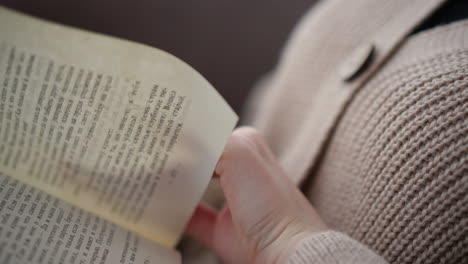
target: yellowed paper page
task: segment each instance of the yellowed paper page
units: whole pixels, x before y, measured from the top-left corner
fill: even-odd
[[[153,264],[181,264],[180,254],[174,250],[165,248],[151,242],[94,215],[64,202],[32,187],[0,173],[0,263],[32,263],[105,264],[119,263],[124,264],[138,263]]]
[[[138,44],[41,21],[0,7],[0,171],[21,181],[166,246],[174,246],[207,185],[226,141],[237,121],[237,116],[208,82],[189,66],[165,52]]]

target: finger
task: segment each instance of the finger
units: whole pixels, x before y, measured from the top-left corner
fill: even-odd
[[[284,198],[289,199],[291,196],[291,192],[296,192],[294,184],[285,176],[266,144],[256,131],[250,128],[241,128],[234,131],[229,139],[224,151],[216,167],[215,171],[220,177],[222,187],[229,204],[235,209],[239,206],[245,207],[246,202],[258,208],[263,208],[258,203],[264,202],[271,205],[272,198],[278,202],[278,198]]]
[[[264,250],[268,251],[273,256],[279,256],[290,249],[310,231],[326,229],[315,211],[294,184],[281,169],[267,145],[256,131],[250,128],[242,128],[233,132],[217,165],[215,170],[220,176],[221,185],[231,212],[233,225],[249,244],[250,249],[257,254]]]
[[[190,236],[206,245],[206,246],[213,249],[213,238],[214,230],[218,213],[213,209],[205,205],[200,204],[196,209],[187,227],[187,232]]]

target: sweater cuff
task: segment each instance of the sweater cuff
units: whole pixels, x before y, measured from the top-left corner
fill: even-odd
[[[312,235],[303,240],[299,246],[292,255],[288,258],[288,264],[308,264],[313,263],[319,264],[344,263],[348,264],[355,263],[365,264],[369,263],[376,264],[382,264],[387,263],[385,260],[370,249],[364,245],[346,235],[346,234],[334,231],[327,231]]]

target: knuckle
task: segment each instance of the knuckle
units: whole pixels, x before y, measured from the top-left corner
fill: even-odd
[[[262,259],[267,258],[269,259],[268,263],[276,263],[285,248],[283,247],[295,236],[296,232],[295,228],[297,220],[295,217],[282,215],[277,212],[271,212],[266,214],[251,226],[248,232],[249,239],[253,242],[252,246],[253,254],[257,259]]]

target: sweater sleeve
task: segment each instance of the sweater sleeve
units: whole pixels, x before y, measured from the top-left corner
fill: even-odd
[[[334,231],[326,231],[311,236],[303,240],[302,242],[289,258],[288,260],[288,264],[326,264],[335,263],[352,264],[356,263],[363,264],[383,264],[387,263],[385,260],[370,249],[364,245],[346,235],[346,234]]]

